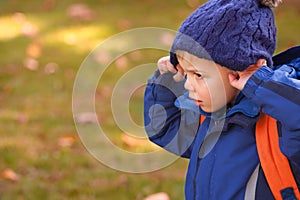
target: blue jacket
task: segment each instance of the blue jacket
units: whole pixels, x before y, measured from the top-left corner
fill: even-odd
[[[173,81],[171,73],[161,74],[157,71],[150,78],[146,88],[144,100],[144,112],[145,128],[150,140],[160,146],[180,156],[190,159],[186,180],[185,195],[187,200],[209,200],[254,199],[265,200],[274,199],[259,163],[255,138],[255,126],[261,111],[277,119],[280,148],[284,155],[288,158],[299,188],[300,188],[300,79],[300,46],[273,57],[275,67],[271,68],[263,66],[249,79],[241,93],[239,94],[233,107],[225,112],[221,110],[214,113],[205,113],[190,100],[183,86],[184,81],[178,83]],[[205,121],[199,126],[199,114],[207,116]]]

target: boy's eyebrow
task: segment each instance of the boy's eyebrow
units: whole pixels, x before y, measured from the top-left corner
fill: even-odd
[[[192,67],[189,65],[187,66],[181,65],[181,66],[185,72],[191,72],[196,70],[194,69],[196,68]],[[191,69],[193,68],[193,70]]]
[[[198,69],[195,67],[193,67],[189,66],[189,68],[186,68],[182,67],[185,72],[194,72],[207,73],[203,71]]]
[[[196,68],[190,69],[185,69],[183,68],[185,72],[194,72],[198,70]]]
[[[181,66],[185,72],[195,72],[208,73],[202,70],[199,70],[197,67],[190,63],[193,63],[187,59],[186,59],[183,57],[184,55],[177,54],[177,58],[179,62],[184,62],[188,65],[184,66],[182,66],[181,64]],[[184,54],[183,52],[180,54]],[[187,66],[188,68],[185,67]]]
[[[187,60],[186,63],[187,65],[186,66],[182,66],[181,64],[181,66],[185,72],[203,72],[200,70],[196,68],[198,67],[196,67],[189,62]]]

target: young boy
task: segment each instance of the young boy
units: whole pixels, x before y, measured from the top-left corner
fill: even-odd
[[[280,151],[287,157],[297,183],[300,189],[300,83],[299,79],[300,65],[300,47],[296,47],[277,56],[272,59],[276,44],[276,30],[273,13],[270,7],[275,7],[278,2],[262,0],[211,0],[200,7],[185,20],[181,26],[171,48],[170,56],[161,58],[158,62],[158,69],[149,80],[145,93],[145,127],[151,141],[176,154],[190,159],[186,180],[185,195],[187,200],[195,199],[212,200],[247,199],[259,199],[268,200],[274,198],[260,164],[257,149],[255,136],[256,124],[262,112],[276,119],[278,130]],[[282,193],[282,199],[296,199],[292,189],[291,195]],[[205,116],[204,122],[199,122],[199,116]]]

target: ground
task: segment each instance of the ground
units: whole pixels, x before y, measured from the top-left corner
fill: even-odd
[[[98,1],[88,0],[83,3],[74,0],[58,1],[54,0],[34,1],[27,1],[5,0],[0,2],[0,45],[1,49],[0,66],[0,198],[4,200],[13,199],[121,199],[142,199],[151,194],[161,192],[166,192],[172,200],[183,199],[184,180],[187,164],[187,160],[179,159],[171,165],[155,172],[139,174],[127,173],[115,170],[105,165],[92,156],[84,145],[75,127],[72,111],[72,93],[76,75],[83,61],[95,47],[106,39],[118,33],[136,28],[147,27],[160,27],[176,30],[184,18],[204,1],[189,0],[183,1],[133,0],[129,2],[124,0],[111,1],[105,0]],[[126,151],[135,152],[144,152],[157,148],[148,143],[140,143],[135,140],[131,140],[117,127],[111,112],[110,102],[113,88],[120,77],[134,67],[146,63],[155,63],[158,58],[169,52],[155,49],[145,49],[127,54],[114,61],[106,71],[96,92],[96,107],[98,118],[103,128],[112,142]],[[277,52],[300,43],[299,32],[300,3],[295,0],[287,0],[278,7],[275,11],[278,29],[278,35]],[[143,86],[133,94],[129,104],[129,109],[133,119],[136,123],[142,126],[143,94]],[[107,58],[102,54],[99,63]],[[169,43],[168,37],[162,39]]]

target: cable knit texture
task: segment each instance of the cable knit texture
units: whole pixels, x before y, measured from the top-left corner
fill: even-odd
[[[274,52],[276,44],[276,29],[274,19],[274,15],[272,11],[269,7],[262,5],[256,0],[211,0],[201,6],[190,15],[182,24],[175,38],[170,51],[171,62],[175,67],[178,63],[176,55],[176,50],[184,50],[198,57],[212,60],[217,63],[232,70],[243,71],[250,65],[254,64],[259,58],[265,58],[269,66],[272,66],[272,56]]]

